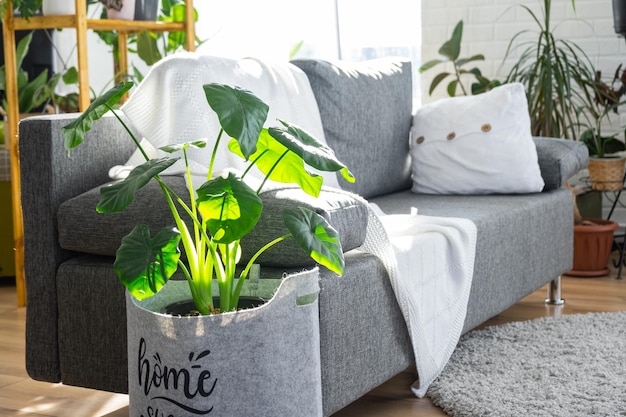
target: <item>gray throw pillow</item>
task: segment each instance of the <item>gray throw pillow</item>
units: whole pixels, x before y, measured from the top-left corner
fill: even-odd
[[[411,186],[409,148],[409,135],[412,117],[412,72],[410,62],[390,58],[359,62],[332,62],[304,59],[291,62],[302,69],[308,77],[318,105],[327,143],[335,152],[338,158],[347,165],[356,178],[356,182],[351,184],[339,179],[340,187],[367,198],[407,189]]]

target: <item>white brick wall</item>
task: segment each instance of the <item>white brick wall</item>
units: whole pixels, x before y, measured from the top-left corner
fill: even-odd
[[[503,79],[511,65],[502,63],[508,43],[515,33],[524,30],[536,30],[537,26],[526,10],[518,5],[523,4],[532,9],[540,20],[544,17],[540,9],[544,1],[500,0],[422,0],[422,24],[423,35],[422,56],[423,62],[439,57],[437,52],[442,43],[449,38],[455,25],[461,18],[464,22],[464,30],[461,57],[482,53],[487,60],[476,64],[487,77]],[[575,41],[587,54],[597,68],[607,76],[611,78],[618,64],[626,62],[626,41],[614,33],[611,0],[576,0],[576,12],[572,9],[571,0],[552,0],[552,26],[559,37]],[[428,88],[433,77],[441,71],[444,67],[435,67],[422,75],[422,103],[446,96],[445,89],[440,85],[432,97],[428,97]]]
[[[522,30],[536,30],[537,26],[528,13],[518,4],[524,4],[536,13],[537,17],[542,19],[541,7],[544,1],[502,0],[422,0],[422,27],[423,33],[422,58],[423,62],[439,57],[437,52],[442,43],[449,38],[455,25],[462,18],[464,22],[464,29],[461,56],[466,57],[481,53],[485,55],[486,60],[475,64],[487,77],[503,79],[511,65],[502,63],[508,43],[514,34]],[[586,53],[596,67],[603,72],[603,76],[610,81],[616,68],[621,63],[626,64],[626,41],[615,34],[613,26],[612,5],[611,0],[576,0],[576,12],[572,9],[571,0],[552,0],[552,25],[558,37],[576,42]],[[428,88],[433,77],[444,69],[436,66],[422,75],[422,102],[426,103],[438,98],[447,97],[444,86],[440,85],[432,96],[428,96]],[[616,131],[623,131],[626,124],[626,109],[621,108],[620,120],[615,120],[613,126]],[[623,227],[626,223],[626,210],[619,207],[614,217]],[[605,201],[605,217],[608,209]]]

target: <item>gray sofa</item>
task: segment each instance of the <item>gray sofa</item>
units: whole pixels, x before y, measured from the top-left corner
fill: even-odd
[[[60,128],[76,115],[57,115],[27,119],[20,124],[20,150],[27,294],[26,361],[28,374],[35,379],[118,392],[127,391],[127,365],[124,290],[112,268],[113,256],[122,236],[130,231],[138,214],[151,207],[143,220],[153,228],[169,223],[169,214],[157,210],[146,192],[124,214],[105,216],[96,214],[97,188],[108,181],[108,168],[125,162],[134,149],[115,119],[106,117],[96,123],[84,146],[74,151],[70,159],[64,151]],[[369,70],[367,64],[335,64],[314,60],[294,61],[308,76],[317,100],[328,143],[357,177],[357,182],[344,187],[379,205],[387,213],[408,213],[410,206],[418,207],[421,214],[469,218],[476,224],[478,232],[475,268],[464,331],[468,331],[544,285],[552,282],[571,267],[573,240],[572,194],[561,185],[587,164],[587,150],[581,143],[559,139],[535,138],[545,189],[540,193],[522,195],[445,196],[412,194],[407,140],[412,121],[411,65],[400,60],[383,73]],[[347,267],[341,278],[326,270],[321,270],[319,298],[324,415],[330,415],[410,366],[414,360],[406,327],[382,263],[377,258],[358,249],[363,240],[368,213],[344,195],[325,189],[320,200],[311,200],[288,188],[264,194],[266,209],[258,229],[275,229],[277,209],[286,205],[303,204],[313,206],[341,231]],[[289,268],[306,266],[307,261],[285,248],[260,260],[263,268]],[[185,187],[179,178],[167,178],[172,187]],[[254,246],[256,242],[243,242],[243,246]]]

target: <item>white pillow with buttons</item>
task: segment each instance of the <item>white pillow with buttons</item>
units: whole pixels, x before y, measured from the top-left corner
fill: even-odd
[[[412,161],[413,192],[432,194],[511,194],[541,192],[544,186],[539,167],[536,148],[532,138],[527,103],[523,85],[518,82],[503,85],[483,94],[442,99],[422,106],[413,116],[410,150]]]

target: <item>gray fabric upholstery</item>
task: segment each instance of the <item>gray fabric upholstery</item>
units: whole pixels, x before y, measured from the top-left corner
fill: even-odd
[[[28,310],[26,322],[26,368],[32,378],[56,382],[60,381],[57,316],[58,306],[67,300],[57,298],[55,278],[57,266],[75,254],[60,248],[57,240],[56,211],[61,202],[107,181],[107,173],[110,166],[123,163],[132,153],[131,143],[120,136],[124,134],[118,127],[118,122],[111,117],[107,117],[94,124],[94,129],[88,136],[84,146],[71,153],[73,158],[69,158],[63,147],[61,127],[75,116],[69,115],[32,117],[19,124],[19,143],[21,183],[21,200],[23,211],[26,291]]]
[[[59,357],[60,369],[64,384],[90,387],[101,390],[126,393],[127,389],[126,312],[124,290],[112,266],[113,258],[86,255],[73,258],[61,264],[56,275],[58,298],[63,301],[58,307]]]
[[[569,179],[587,166],[589,156],[587,147],[581,142],[561,139],[540,137],[533,137],[537,149],[538,159],[542,177],[545,183],[544,191],[548,191],[556,189],[562,186]]]
[[[346,271],[341,278],[326,270],[320,270],[321,288],[319,301],[321,314],[320,315],[320,344],[322,364],[322,391],[324,415],[328,416],[344,407],[380,384],[406,369],[414,361],[410,341],[404,320],[394,295],[386,271],[379,260],[372,255],[356,251],[346,254]]]
[[[58,223],[59,243],[64,249],[99,255],[115,256],[122,238],[130,232],[138,222],[147,225],[153,235],[164,226],[173,226],[174,222],[157,181],[152,181],[138,192],[132,204],[122,212],[103,214],[96,212],[95,208],[100,198],[100,186],[88,191],[61,204],[57,215]],[[367,224],[367,208],[348,193],[328,188],[323,189],[318,199],[314,198],[295,188],[286,187],[280,189],[261,193],[264,207],[261,217],[254,230],[242,240],[242,262],[247,262],[260,248],[274,239],[288,233],[282,218],[283,210],[290,208],[305,207],[313,210],[327,219],[332,226],[339,232],[340,240],[345,251],[358,247],[363,243]],[[313,265],[314,261],[303,251],[293,239],[288,239],[271,248],[257,259],[261,265],[300,266]],[[175,191],[185,202],[189,204],[188,192],[183,178],[178,176],[163,176],[162,180]],[[191,219],[180,209],[181,215],[191,228]],[[106,233],[94,233],[94,231],[106,231]]]
[[[291,62],[306,72],[317,101],[327,142],[341,161],[347,165],[356,178],[356,183],[348,184],[339,180],[342,188],[359,194],[366,198],[410,188],[409,132],[412,120],[411,62],[386,59],[356,63],[333,63],[317,60],[296,60]]]

